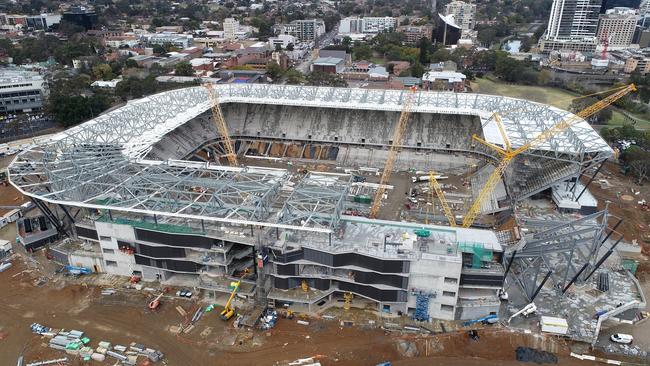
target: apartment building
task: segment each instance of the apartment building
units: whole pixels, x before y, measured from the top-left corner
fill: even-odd
[[[288,24],[279,25],[279,34],[284,34],[293,36],[302,42],[306,42],[313,41],[321,37],[325,32],[325,24],[323,20],[319,19],[309,19],[305,20],[295,20]]]
[[[349,17],[342,19],[339,25],[339,34],[375,34],[383,32],[389,32],[395,30],[397,25],[397,19],[392,17],[365,17],[361,18],[357,17]]]

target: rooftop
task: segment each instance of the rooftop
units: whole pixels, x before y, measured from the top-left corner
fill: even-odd
[[[110,209],[126,212],[237,224],[270,226],[312,231],[331,232],[329,228],[311,226],[305,227],[297,223],[277,224],[275,212],[283,203],[278,190],[287,180],[285,170],[253,167],[235,168],[206,163],[177,160],[157,161],[144,159],[153,145],[170,132],[209,110],[210,105],[204,87],[191,87],[168,91],[130,102],[122,107],[55,135],[45,142],[33,145],[21,152],[8,168],[11,183],[24,194],[50,202],[97,209]],[[491,117],[493,112],[501,112],[507,136],[513,148],[520,146],[539,133],[573,114],[553,107],[524,100],[491,95],[429,92],[418,92],[412,109],[414,113],[440,113],[478,116],[482,119],[484,136],[492,143],[502,144],[501,135]],[[214,85],[222,103],[262,104],[361,110],[401,111],[407,91],[257,84]],[[540,145],[538,149],[567,154],[598,152],[603,155],[612,154],[611,149],[585,121],[579,121],[569,129]],[[339,219],[340,209],[325,213],[331,222]]]

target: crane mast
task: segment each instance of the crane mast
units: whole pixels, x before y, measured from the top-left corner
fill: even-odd
[[[221,138],[226,154],[225,154],[231,166],[237,166],[238,164],[237,157],[233,147],[232,141],[229,134],[226,122],[223,115],[220,105],[218,95],[211,83],[207,83],[203,85],[206,88],[210,102],[213,119]]]
[[[370,218],[376,218],[379,210],[382,199],[386,189],[385,187],[388,183],[391,177],[392,171],[403,136],[406,129],[408,120],[410,116],[412,104],[415,96],[416,88],[412,87],[406,96],[405,99],[398,123],[394,131],[392,141],[389,152],[380,181],[379,186],[375,193],[373,204],[370,211]]]
[[[454,216],[450,208],[440,185],[435,176],[433,171],[430,171],[429,176],[429,186],[430,191],[435,191],[436,194],[441,204],[443,211],[445,215],[448,220],[451,227],[456,227],[456,221]],[[435,203],[431,202],[432,206]]]

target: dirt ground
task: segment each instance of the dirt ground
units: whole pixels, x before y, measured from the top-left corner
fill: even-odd
[[[197,301],[165,296],[159,311],[153,312],[146,309],[146,305],[153,295],[142,291],[119,289],[116,295],[102,297],[100,287],[90,283],[101,283],[102,277],[95,275],[75,281],[64,279],[32,260],[25,262],[21,258],[14,260],[14,266],[0,275],[0,291],[3,295],[0,305],[0,358],[3,364],[13,364],[21,353],[30,361],[61,357],[64,353],[47,348],[47,340],[30,332],[29,325],[36,322],[55,328],[84,330],[94,346],[102,340],[125,345],[135,342],[161,350],[166,356],[168,365],[285,365],[296,359],[316,356],[323,365],[371,365],[390,360],[396,365],[429,365],[433,363],[452,365],[514,365],[516,346],[528,346],[548,350],[557,354],[565,365],[579,365],[583,362],[568,357],[569,348],[563,342],[507,331],[501,328],[480,331],[480,342],[471,341],[464,331],[425,337],[411,334],[387,333],[380,329],[360,327],[342,327],[338,320],[310,319],[309,326],[300,325],[294,320],[280,319],[276,327],[270,331],[233,329],[232,322],[223,322],[215,312],[205,314],[189,334],[175,335],[168,329],[186,320],[177,312],[176,307],[180,306],[190,314],[200,305]],[[52,278],[44,285],[37,287],[34,280],[45,275]],[[81,360],[73,359],[71,366],[84,364]]]
[[[643,210],[637,201],[645,200],[650,202],[650,184],[637,185],[633,176],[623,176],[619,171],[619,165],[607,162],[589,188],[590,192],[599,200],[598,208],[603,209],[608,201],[610,202],[608,208],[611,214],[623,219],[623,223],[615,230],[624,236],[625,240],[629,242],[635,241],[642,247],[642,251],[645,256],[650,256],[650,211]],[[650,264],[646,259],[639,262],[638,273],[650,273]],[[606,179],[610,184],[611,188],[605,188],[597,182],[601,179]],[[627,201],[622,198],[624,195],[631,196],[633,200]],[[617,221],[611,221],[610,227],[615,225]]]

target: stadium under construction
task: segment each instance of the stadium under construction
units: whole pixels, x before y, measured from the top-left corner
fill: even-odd
[[[505,317],[534,300],[543,315],[571,318],[570,336],[591,341],[604,321],[646,304],[637,282],[621,265],[614,252],[622,236],[615,231],[618,219],[598,206],[588,187],[602,164],[615,153],[581,116],[543,104],[493,95],[253,84],[249,85],[214,85],[231,141],[225,141],[215,119],[208,89],[197,87],[169,91],[131,102],[22,151],[9,167],[9,181],[39,207],[47,221],[40,224],[41,235],[33,235],[34,223],[19,225],[22,242],[35,250],[56,238],[79,244],[76,250],[50,248],[58,261],[122,276],[140,275],[145,280],[201,289],[214,299],[231,292],[230,283],[247,272],[238,294],[262,304],[291,305],[293,309],[316,312],[321,308],[355,299],[380,312],[407,315],[421,321],[432,319],[473,319],[494,313]],[[594,296],[589,304],[578,291],[588,292],[599,285],[600,273],[608,273],[616,288]],[[408,101],[410,110],[402,137],[395,141],[394,129]],[[381,171],[395,150],[394,174],[388,182],[380,182]],[[505,167],[499,165],[505,150],[526,147]],[[524,202],[550,208],[543,216],[521,208]],[[465,214],[478,201],[477,220],[461,226]],[[537,138],[569,118],[574,122],[556,133]],[[370,214],[378,189],[381,202],[376,218]],[[607,311],[607,317],[592,320],[592,308]],[[434,194],[433,171],[445,196]],[[495,170],[504,168],[497,183],[489,182]],[[230,148],[240,164],[229,166]],[[444,213],[447,204],[455,217]],[[511,298],[503,305],[504,292]]]

